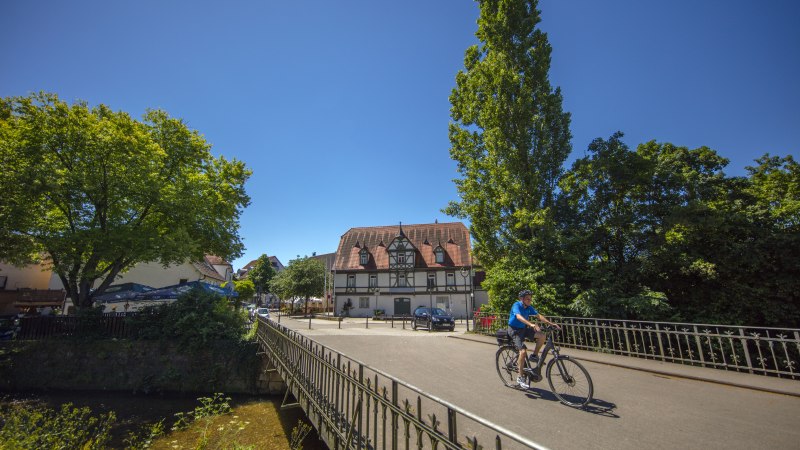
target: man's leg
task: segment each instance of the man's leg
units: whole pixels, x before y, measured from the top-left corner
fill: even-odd
[[[518,370],[518,374],[521,378],[524,374],[523,370],[524,366],[526,357],[526,350],[527,349],[523,348],[518,351],[519,355],[517,364]]]
[[[535,346],[534,355],[538,357],[541,349],[544,344],[545,339],[545,335],[541,332],[537,332],[535,335],[535,340],[536,344]]]

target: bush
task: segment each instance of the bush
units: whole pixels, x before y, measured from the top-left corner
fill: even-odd
[[[141,339],[166,339],[190,346],[205,345],[216,340],[241,340],[246,332],[246,318],[241,312],[233,310],[224,298],[216,294],[198,289],[194,289],[180,296],[174,303],[143,308],[140,313],[130,318],[129,322],[133,329],[133,335]]]
[[[113,412],[93,417],[88,407],[78,408],[69,403],[62,405],[59,411],[41,406],[33,406],[29,404],[13,403],[3,406],[0,422],[0,448],[17,449],[81,449],[88,450],[105,448],[110,438],[109,431],[116,419]]]

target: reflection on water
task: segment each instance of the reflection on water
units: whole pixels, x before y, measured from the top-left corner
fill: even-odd
[[[201,405],[196,398],[211,396],[206,394],[161,396],[145,396],[114,392],[62,392],[12,393],[5,395],[5,401],[22,400],[43,403],[56,410],[64,403],[71,403],[77,407],[90,407],[94,416],[113,411],[118,419],[112,430],[112,448],[124,448],[123,440],[132,432],[138,432],[145,426],[164,419],[166,435],[155,441],[152,448],[162,449],[196,448],[199,440],[205,435],[216,435],[241,446],[252,446],[256,449],[274,449],[289,448],[289,436],[300,420],[308,422],[300,408],[280,412],[281,397],[231,396],[232,412],[216,418],[202,421],[203,423],[185,430],[171,432],[170,427],[175,421],[175,413],[188,412]],[[311,450],[327,448],[312,430],[303,442],[303,448]]]

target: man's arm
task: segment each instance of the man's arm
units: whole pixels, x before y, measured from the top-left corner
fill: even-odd
[[[517,313],[516,316],[517,320],[521,321],[522,322],[527,326],[532,328],[536,331],[539,331],[539,328],[535,323],[531,322],[524,317],[519,313]]]
[[[559,325],[552,322],[546,319],[543,315],[539,314],[537,314],[537,319],[542,322],[546,323],[555,327],[559,329],[561,329],[561,327]]]

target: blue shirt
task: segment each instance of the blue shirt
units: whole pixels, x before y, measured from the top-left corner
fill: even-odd
[[[538,315],[538,311],[531,306],[525,307],[522,301],[516,301],[512,307],[509,318],[508,325],[514,328],[525,328],[528,326],[516,318],[516,314],[519,314],[523,317],[527,319],[531,316],[535,316]]]

